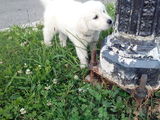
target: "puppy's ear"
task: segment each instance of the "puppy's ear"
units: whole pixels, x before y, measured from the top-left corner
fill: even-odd
[[[81,17],[78,23],[77,24],[77,28],[79,32],[83,34],[87,32],[88,30],[87,21],[85,17]]]

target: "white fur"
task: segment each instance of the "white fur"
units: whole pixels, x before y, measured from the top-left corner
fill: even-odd
[[[71,40],[74,45],[75,46],[77,55],[80,60],[81,68],[82,68],[88,65],[88,60],[87,46],[90,45],[91,49],[96,49],[96,43],[98,40],[100,31],[108,29],[110,26],[107,22],[107,20],[112,18],[106,13],[105,7],[101,2],[97,1],[90,1],[83,3],[72,0],[41,0],[45,7],[44,18],[44,27],[43,31],[44,39],[44,43],[49,46],[51,45],[51,41],[53,36],[57,33],[59,33],[60,44],[65,48],[66,44],[67,37]],[[97,14],[98,18],[94,19]]]

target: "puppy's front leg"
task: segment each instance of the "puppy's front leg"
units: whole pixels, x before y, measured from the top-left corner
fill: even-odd
[[[97,50],[97,41],[94,41],[90,43],[89,46],[90,47],[90,51]]]
[[[100,32],[96,32],[93,34],[93,38],[90,44],[89,45],[90,47],[90,51],[97,50],[97,44],[99,37]]]
[[[83,68],[87,67],[88,65],[88,57],[87,48],[85,46],[81,45],[82,46],[76,46],[76,52],[78,57],[80,61],[80,67]]]
[[[56,33],[54,32],[54,28],[50,28],[47,26],[45,26],[43,30],[44,41],[45,45],[50,46],[51,46],[51,42],[52,38]]]
[[[45,18],[44,21],[44,26],[43,31],[44,41],[45,45],[50,46],[51,46],[51,41],[54,35],[57,33],[53,20],[48,18]]]

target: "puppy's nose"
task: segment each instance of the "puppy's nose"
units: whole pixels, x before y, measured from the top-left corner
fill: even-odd
[[[107,22],[110,26],[112,23],[113,23],[111,19],[108,19]]]

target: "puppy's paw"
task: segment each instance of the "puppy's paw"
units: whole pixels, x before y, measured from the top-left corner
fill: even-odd
[[[45,42],[44,40],[44,44],[49,47],[53,45],[52,44],[51,42]]]
[[[80,64],[80,68],[83,69],[88,67],[88,65],[86,64]]]
[[[60,42],[61,47],[64,47],[62,48],[66,47],[66,43],[62,43]]]

